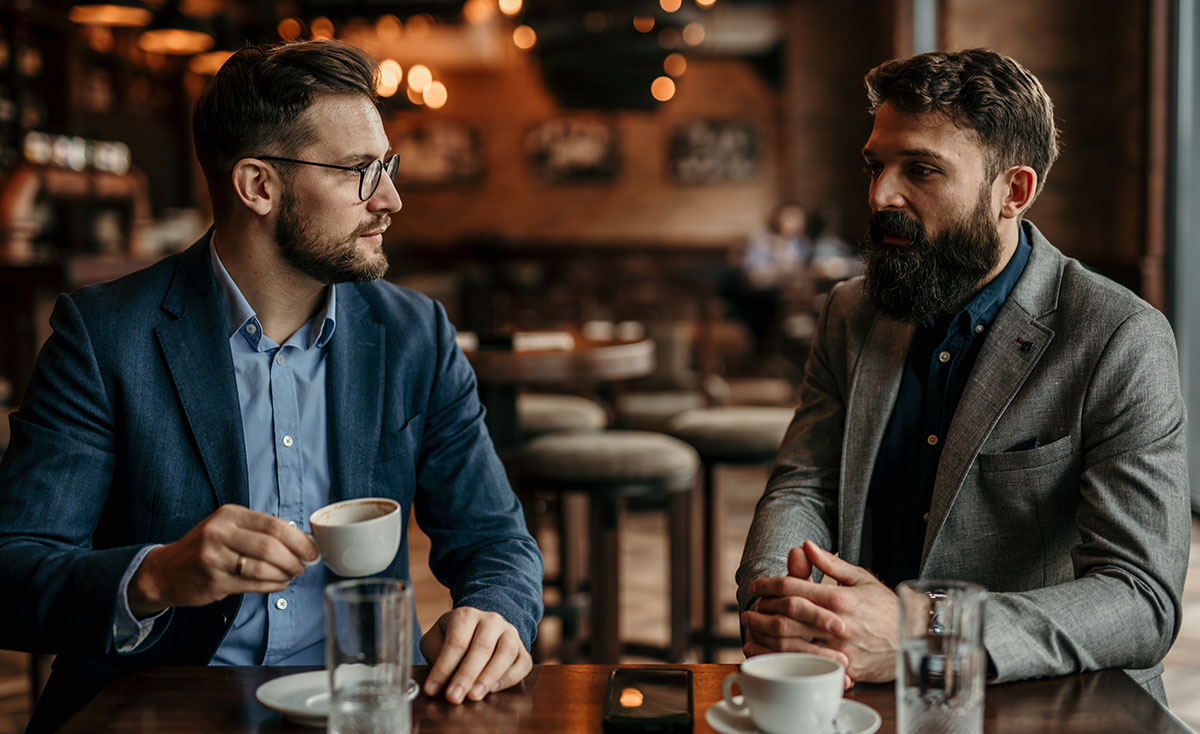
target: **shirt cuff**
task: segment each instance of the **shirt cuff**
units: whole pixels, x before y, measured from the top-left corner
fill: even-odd
[[[158,613],[143,620],[137,620],[130,608],[128,598],[128,585],[148,553],[160,545],[150,545],[140,550],[130,563],[120,581],[118,592],[118,598],[113,623],[113,644],[118,654],[130,654],[138,651],[146,642],[154,628],[156,622],[167,610]]]

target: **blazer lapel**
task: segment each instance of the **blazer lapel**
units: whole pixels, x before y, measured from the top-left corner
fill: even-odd
[[[198,452],[214,492],[217,505],[232,503],[248,505],[249,497],[241,413],[226,325],[209,259],[209,234],[182,254],[162,306],[172,319],[155,328],[155,332]]]
[[[382,427],[385,361],[385,328],[374,320],[367,304],[353,285],[337,286],[337,325],[330,341],[326,381],[328,389],[329,443],[331,470],[331,501],[365,496],[369,490]]]
[[[912,326],[880,315],[874,322],[864,343],[858,368],[854,372],[849,394],[840,476],[842,489],[839,504],[839,549],[845,559],[852,563],[860,563],[864,514],[872,473],[882,439],[899,390],[903,367],[914,331]]]
[[[1030,223],[1025,223],[1033,249],[1024,272],[995,319],[977,358],[947,434],[934,485],[921,563],[923,569],[935,541],[975,459],[987,438],[1054,338],[1056,333],[1038,320],[1055,310],[1064,259]]]

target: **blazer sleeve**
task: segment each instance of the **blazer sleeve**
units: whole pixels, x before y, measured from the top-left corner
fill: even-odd
[[[838,286],[831,293],[821,314],[805,369],[798,409],[781,445],[764,493],[757,504],[736,578],[739,607],[744,610],[753,600],[746,589],[754,579],[787,575],[787,551],[809,539],[825,549],[834,549],[837,541],[837,501],[846,405],[846,339],[840,298],[845,298],[847,286]]]
[[[515,626],[527,648],[532,644],[543,609],[542,596],[543,558],[525,523],[523,510],[498,457],[484,423],[484,409],[479,399],[474,372],[456,343],[455,333],[440,304],[433,302],[437,347],[436,377],[428,403],[417,470],[417,498],[414,507],[419,525],[431,539],[430,566],[433,573],[450,591],[455,606],[467,606],[498,613]]]
[[[86,324],[71,296],[61,296],[50,319],[54,331],[40,353],[32,377],[19,410],[11,416],[12,439],[0,465],[0,587],[8,591],[8,598],[0,607],[0,647],[45,652],[66,651],[101,656],[110,650],[120,578],[142,546],[97,548],[94,535],[106,505],[114,473],[114,416]]]
[[[1114,667],[1142,669],[1156,665],[1165,655],[1180,629],[1182,589],[1189,555],[1190,515],[1184,431],[1186,418],[1180,390],[1174,340],[1169,326],[1160,312],[1148,307],[1130,316],[1115,330],[1095,367],[1084,406],[1082,460],[1075,520],[1080,539],[1070,552],[1075,580],[1021,593],[990,593],[985,612],[985,645],[995,666],[997,682]]]

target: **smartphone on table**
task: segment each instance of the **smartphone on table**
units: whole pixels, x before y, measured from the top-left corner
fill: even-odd
[[[603,729],[608,734],[688,734],[693,730],[693,697],[692,674],[690,670],[661,668],[616,668],[611,671],[606,692],[603,716]]]

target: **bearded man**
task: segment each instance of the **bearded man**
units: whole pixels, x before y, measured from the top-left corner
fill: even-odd
[[[898,641],[896,583],[913,578],[961,579],[987,586],[984,638],[991,682],[1118,667],[1162,700],[1161,662],[1179,629],[1190,520],[1183,430],[1185,424],[1173,335],[1164,316],[1134,295],[1059,253],[1024,216],[1058,154],[1052,102],[1036,78],[1011,58],[986,50],[926,54],[884,63],[865,77],[875,125],[864,149],[871,213],[865,275],[834,288],[822,313],[806,369],[800,404],[759,502],[737,576],[746,654],[802,650],[832,656],[847,665],[848,682],[892,680]]]
[[[0,615],[0,647],[58,653],[53,673],[29,728],[52,731],[117,672],[148,664],[319,665],[324,661],[323,587],[337,578],[322,563],[305,570],[318,553],[303,531],[311,512],[333,501],[370,495],[398,500],[406,528],[411,510],[432,541],[431,570],[451,591],[455,607],[435,623],[413,654],[432,663],[425,691],[458,703],[516,684],[532,669],[528,650],[541,614],[542,559],[484,426],[474,376],[439,303],[378,280],[387,268],[382,236],[402,204],[392,180],[397,168],[376,107],[376,63],[345,43],[314,41],[243,49],[229,59],[197,100],[192,130],[214,209],[214,228],[191,248],[136,274],[59,298],[34,376],[12,424],[12,441],[0,467],[0,584],[10,595]],[[406,539],[385,576],[408,578],[409,562]]]

